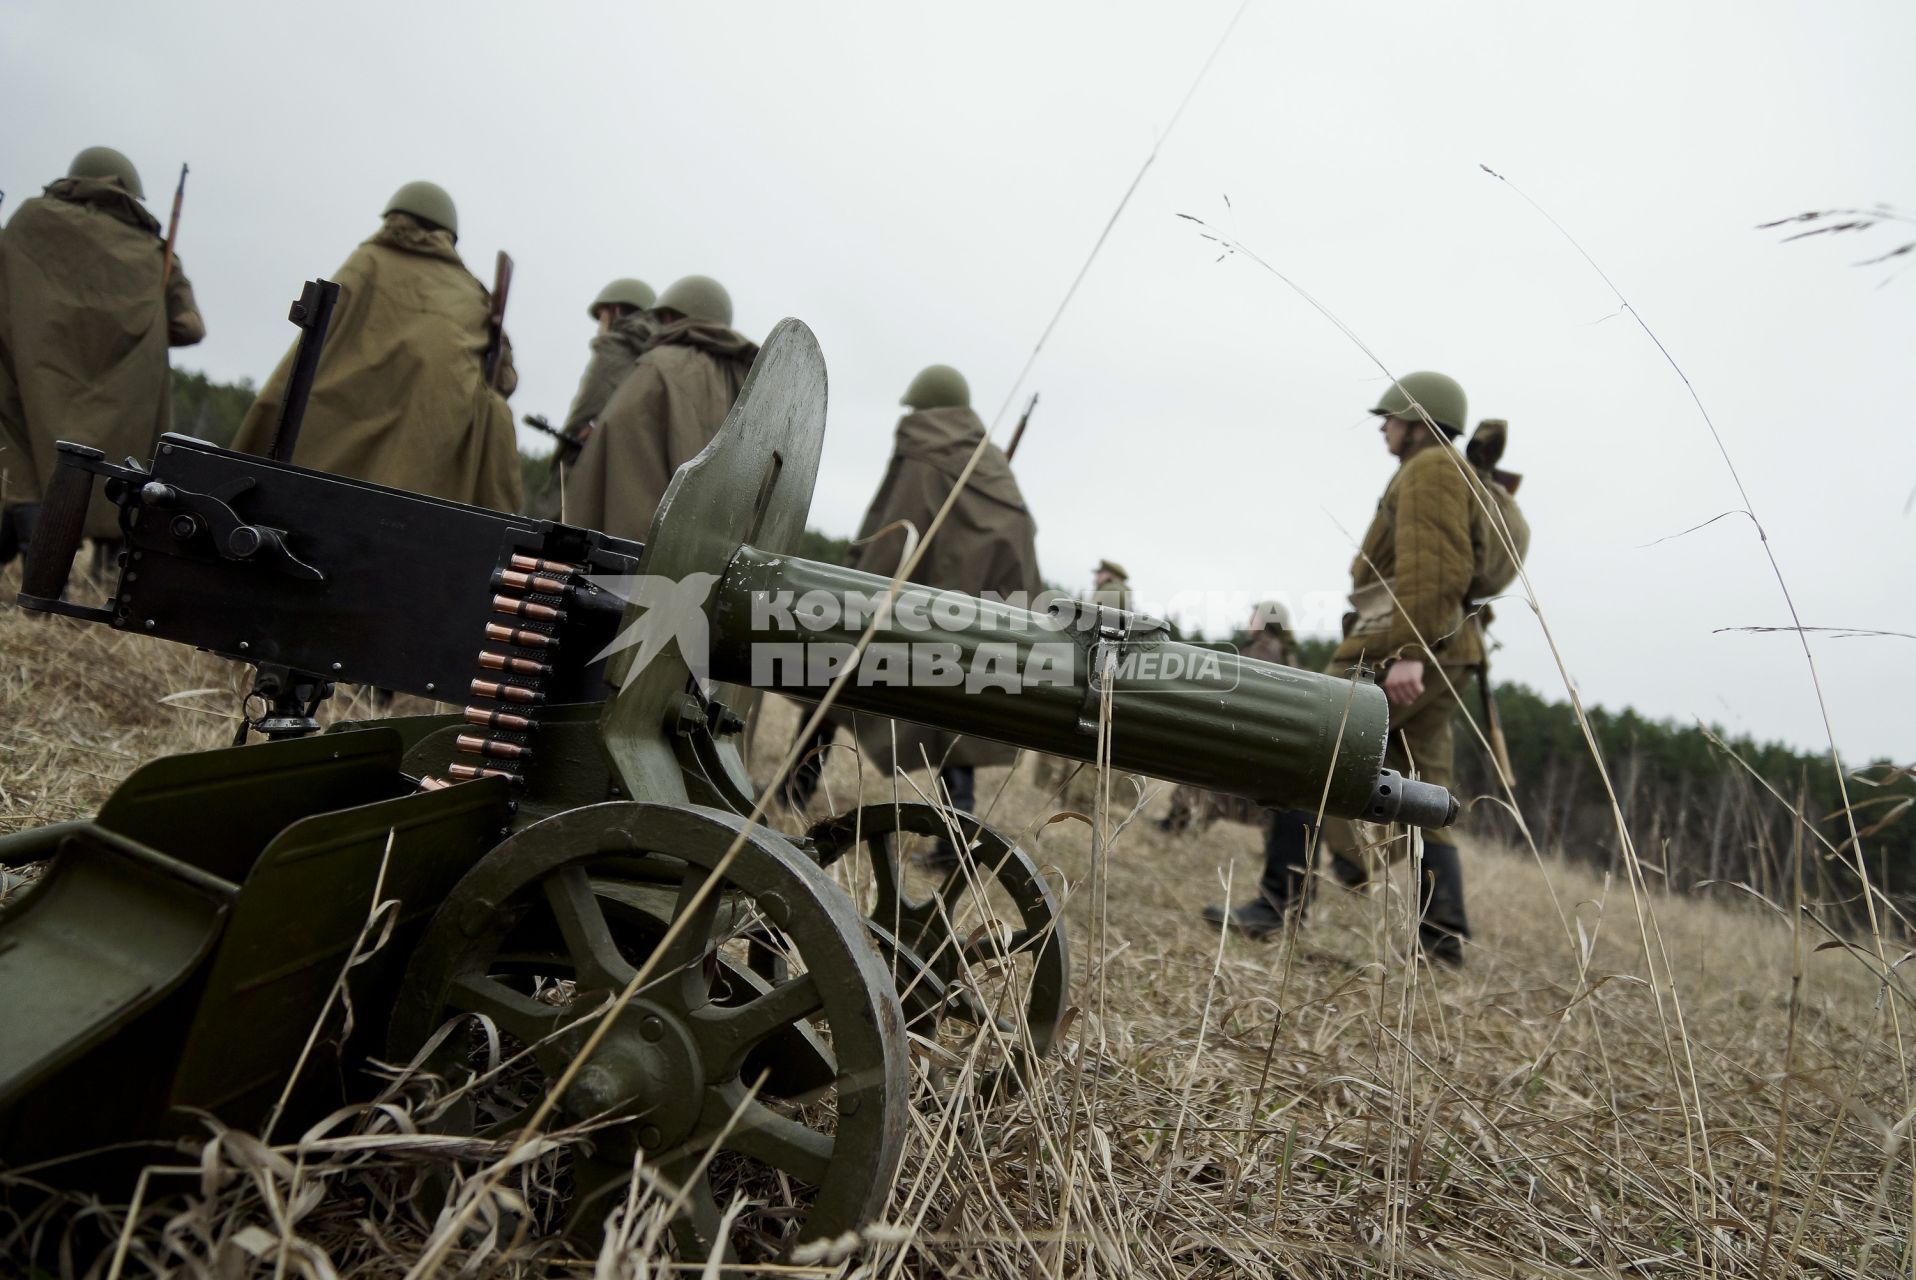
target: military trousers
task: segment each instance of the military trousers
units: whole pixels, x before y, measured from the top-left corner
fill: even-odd
[[[1406,707],[1390,707],[1390,721],[1384,766],[1448,789],[1454,779],[1454,717],[1475,670],[1466,666],[1436,666],[1426,661],[1424,693]],[[1364,837],[1358,824],[1349,819],[1326,817],[1321,836],[1324,847],[1334,855],[1373,872],[1404,855],[1409,847],[1401,840],[1379,844]],[[1345,675],[1345,669],[1328,670],[1326,674]]]

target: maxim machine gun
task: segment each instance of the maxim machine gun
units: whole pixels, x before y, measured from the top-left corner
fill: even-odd
[[[769,338],[720,434],[673,479],[644,543],[401,492],[167,434],[148,468],[63,444],[23,580],[22,605],[190,644],[259,668],[248,720],[269,742],[154,760],[125,780],[95,817],[0,838],[0,865],[48,862],[39,880],[0,913],[0,1158],[16,1165],[119,1142],[192,1133],[191,1107],[244,1127],[302,1124],[378,1087],[365,1061],[423,1062],[455,1087],[502,1056],[519,1060],[436,1112],[439,1126],[497,1138],[517,1131],[571,1067],[554,1119],[598,1126],[571,1158],[572,1219],[589,1233],[623,1196],[636,1156],[682,1189],[681,1248],[700,1254],[724,1243],[713,1181],[775,1170],[800,1191],[786,1241],[836,1236],[882,1211],[908,1126],[907,1034],[969,1034],[1043,1053],[1057,1035],[1069,988],[1059,906],[1033,862],[1006,836],[969,818],[959,870],[914,894],[898,855],[909,839],[953,832],[953,814],[935,805],[886,802],[838,815],[796,839],[759,824],[739,750],[741,685],[817,699],[869,619],[816,602],[884,599],[890,580],[788,555],[805,526],[824,432],[826,369],[810,330],[788,319]],[[1437,826],[1455,816],[1448,793],[1381,770],[1387,706],[1379,688],[1185,646],[1149,619],[1072,601],[1038,612],[905,585],[839,705],[1291,807]],[[70,564],[99,481],[123,514],[125,564],[104,606],[64,600]],[[338,680],[464,705],[458,713],[317,726],[313,712]],[[996,1081],[1014,1088],[1029,1057],[1006,1052]],[[1003,1005],[986,995],[992,974],[1010,975]],[[879,679],[877,653],[908,677]]]

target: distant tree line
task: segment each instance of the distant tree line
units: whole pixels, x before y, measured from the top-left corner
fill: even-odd
[[[1869,877],[1909,917],[1916,917],[1916,777],[1891,762],[1845,762],[1848,812],[1829,755],[1644,717],[1631,710],[1586,709],[1590,730],[1603,756],[1615,798],[1614,806],[1571,705],[1516,684],[1502,684],[1496,693],[1514,773],[1516,803],[1537,846],[1605,871],[1623,871],[1617,815],[1650,876],[1679,891],[1741,892],[1728,886],[1746,885],[1783,906],[1793,899],[1793,864],[1800,853],[1805,897],[1857,925],[1865,919],[1852,819]],[[1503,797],[1495,772],[1473,729],[1459,717],[1458,787],[1466,796]],[[1502,805],[1486,800],[1473,804],[1469,829],[1520,843],[1524,837],[1516,818]]]
[[[256,388],[250,379],[242,378],[238,383],[230,384],[214,381],[203,372],[178,370],[173,373],[171,430],[222,446],[230,445],[247,410],[256,397]]]

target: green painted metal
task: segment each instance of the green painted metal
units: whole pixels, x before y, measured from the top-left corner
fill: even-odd
[[[1030,856],[1001,831],[938,806],[923,804],[877,804],[832,817],[807,832],[823,866],[859,850],[871,867],[872,898],[866,909],[879,937],[896,943],[885,954],[905,962],[892,972],[908,1017],[924,1034],[936,1036],[938,1019],[951,1018],[977,1026],[998,1022],[1008,1037],[1042,1056],[1052,1048],[1069,1001],[1069,961],[1060,905]],[[928,896],[913,897],[900,866],[901,836],[948,837],[955,822],[968,844],[960,863],[946,873]],[[991,971],[1000,965],[1023,1014],[1016,1022],[1001,1018],[996,1001],[981,998]]]
[[[77,154],[70,165],[68,178],[88,178],[115,182],[136,199],[144,199],[144,189],[137,169],[125,154],[113,148],[102,146],[87,147]]]
[[[609,306],[624,306],[637,310],[644,310],[652,307],[657,299],[654,290],[644,282],[636,278],[624,277],[613,280],[603,288],[588,307],[588,317],[597,321],[600,309]]]
[[[591,1015],[606,994],[628,986],[647,953],[644,938],[614,930],[603,887],[636,859],[679,874],[670,916],[685,923],[638,998],[626,1007],[560,1102],[568,1119],[615,1120],[596,1131],[593,1152],[573,1157],[575,1225],[592,1234],[639,1151],[686,1191],[687,1209],[677,1228],[687,1256],[703,1257],[721,1242],[720,1210],[702,1160],[713,1145],[781,1170],[817,1191],[798,1238],[830,1237],[869,1221],[883,1206],[902,1152],[910,1078],[899,1002],[853,907],[828,876],[782,836],[718,810],[626,802],[574,810],[529,827],[500,846],[458,885],[416,951],[393,1018],[390,1051],[409,1056],[451,1015],[482,1014],[532,1057],[547,1078],[560,1074],[584,1044]],[[799,1110],[763,1093],[749,1098],[744,1072],[758,1045],[810,1021],[820,1025],[835,1069],[831,1088]],[[791,955],[795,975],[732,1000],[718,999],[708,958],[748,923]],[[577,995],[570,1002],[547,1002],[523,994],[525,976],[570,977]],[[455,1082],[466,1072],[464,1040],[453,1036],[441,1064]],[[692,901],[736,842],[740,850],[700,906]],[[537,940],[562,939],[557,954],[540,955]],[[725,910],[744,901],[757,909],[750,915]]]
[[[163,757],[140,767],[108,799],[97,818],[100,826],[236,884],[245,882],[257,857],[283,828],[305,817],[409,794],[413,788],[399,772],[402,736],[387,727],[372,727],[360,731]]]
[[[714,443],[678,471],[663,498],[650,529],[642,569],[647,578],[686,586],[718,581],[740,545],[756,539],[773,546],[795,545],[805,529],[821,451],[825,417],[826,372],[823,357],[809,328],[787,319],[774,328]],[[699,731],[679,732],[707,713],[690,685],[692,661],[674,637],[638,671],[632,669],[640,650],[628,647],[608,664],[608,677],[621,691],[608,703],[602,724],[606,745],[628,795],[663,802],[690,800],[685,764]],[[711,769],[724,767],[737,794],[752,792],[733,744],[720,742],[714,740],[697,748],[711,763],[691,766],[709,780]],[[647,605],[636,601],[626,609],[621,634],[643,623]]]
[[[967,380],[958,370],[948,365],[935,364],[926,367],[916,375],[901,398],[901,403],[915,410],[922,410],[944,407],[965,407],[970,405],[970,394]]]
[[[1419,421],[1418,406],[1435,423],[1456,433],[1463,432],[1468,416],[1468,402],[1463,388],[1455,379],[1435,371],[1420,371],[1406,374],[1396,380],[1384,391],[1372,413],[1415,423]]]
[[[447,230],[456,238],[458,233],[458,218],[455,204],[450,195],[443,187],[429,181],[417,180],[404,184],[394,192],[383,211],[388,214],[396,211],[410,214]]]
[[[301,1077],[306,1087],[294,1117],[336,1105],[341,1076],[385,1041],[386,1019],[409,950],[454,884],[505,836],[509,794],[503,780],[492,780],[315,814],[287,826],[256,859],[231,913],[205,982],[170,1098],[172,1105],[210,1110],[236,1124],[255,1125],[267,1115],[323,1010],[378,902],[396,903],[369,937],[391,930],[387,943],[352,968],[353,1041],[342,1046],[338,1033],[345,1006],[337,1006]]]
[[[702,275],[690,275],[675,281],[657,298],[657,310],[677,312],[685,316],[729,327],[733,319],[733,305],[728,291],[715,279]]]
[[[0,840],[0,856],[9,862],[52,860],[34,889],[0,911],[0,1123],[0,1148],[13,1163],[135,1136],[119,1125],[130,1108],[157,1109],[168,1078],[165,1066],[177,1052],[184,1027],[177,1001],[215,941],[235,894],[234,886],[91,823],[75,822],[23,833]],[[126,1063],[139,1062],[143,1069],[127,1078]]]
[[[498,781],[421,795],[397,769],[401,734],[375,729],[171,757],[145,765],[116,790],[95,821],[39,829],[0,840],[0,863],[49,862],[39,883],[0,914],[0,1009],[6,1009],[8,1034],[0,1037],[0,1151],[12,1161],[159,1134],[172,1107],[203,1107],[239,1124],[256,1124],[279,1095],[373,906],[372,886],[386,862],[383,898],[398,901],[390,945],[353,972],[359,1036],[345,1049],[323,1042],[308,1070],[310,1108],[336,1106],[342,1064],[362,1041],[379,1042],[407,948],[457,879],[506,833],[507,787]]]
[[[1110,759],[1115,768],[1238,795],[1272,807],[1303,808],[1354,818],[1367,810],[1383,756],[1389,708],[1381,690],[1366,682],[1345,680],[1180,643],[1159,627],[1108,610],[1099,620],[1130,619],[1131,631],[1119,641],[1083,625],[1094,606],[1063,602],[1070,623],[1059,629],[1059,617],[906,584],[862,671],[901,653],[911,681],[895,685],[849,680],[838,696],[838,706],[921,723],[1076,760],[1096,759],[1099,700],[1090,683],[1096,654],[1113,661]],[[890,583],[880,576],[741,546],[712,595],[713,673],[721,679],[816,695],[865,627],[864,618],[849,611],[802,622],[791,607],[812,592],[825,601],[880,600]],[[935,651],[966,677],[956,685],[920,682],[909,665]],[[986,683],[970,688],[970,676],[994,671],[1013,673],[1015,689]],[[795,662],[802,670],[791,685],[779,683]]]
[[[598,722],[605,709],[603,703],[578,703],[540,708],[536,755],[521,767],[525,785],[512,791],[516,805],[509,824],[515,830],[569,808],[626,798],[600,736]],[[459,752],[457,738],[474,730],[461,714],[414,718],[401,770],[412,777],[445,776],[450,764],[473,762],[473,756]]]

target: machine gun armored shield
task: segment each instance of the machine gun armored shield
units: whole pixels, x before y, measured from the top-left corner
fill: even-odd
[[[836,1235],[882,1212],[907,1132],[907,1031],[959,1027],[1048,1050],[1066,1008],[1068,968],[1059,904],[1032,861],[1004,834],[931,805],[883,804],[836,816],[796,839],[756,823],[735,690],[769,687],[814,700],[848,662],[839,705],[1090,762],[1107,707],[1111,765],[1277,805],[1438,826],[1455,816],[1448,794],[1380,769],[1387,713],[1378,688],[1180,645],[1151,619],[1068,602],[1037,611],[904,585],[861,652],[858,610],[811,616],[795,636],[789,602],[815,597],[882,602],[895,583],[785,554],[804,529],[823,439],[826,370],[810,330],[790,320],[773,331],[720,434],[673,479],[643,545],[582,529],[443,502],[166,435],[148,467],[63,444],[24,577],[21,604],[193,645],[258,667],[262,743],[153,761],[130,776],[93,818],[0,839],[0,865],[48,862],[39,883],[0,912],[0,1159],[15,1165],[190,1128],[194,1108],[240,1126],[287,1125],[373,1090],[365,1060],[424,1061],[453,1091],[439,1122],[483,1136],[515,1133],[599,1035],[555,1105],[559,1118],[595,1126],[571,1167],[573,1224],[590,1236],[641,1160],[685,1194],[676,1233],[688,1254],[725,1247],[714,1179],[774,1170],[803,1193],[785,1243]],[[88,606],[63,598],[86,510],[100,481],[121,512],[127,558],[107,602]],[[317,727],[312,712],[337,680],[465,704],[457,713]],[[957,821],[969,849],[930,895],[908,893],[897,860],[899,837],[947,832]],[[861,911],[828,868],[842,857],[869,858],[875,896]],[[966,672],[1020,673],[1015,679],[913,679],[920,645]],[[354,1019],[308,1044],[344,972]],[[991,1005],[975,973],[1016,969],[1016,1006]],[[396,902],[384,947],[355,951],[377,902]],[[489,1054],[520,1064],[507,1083],[472,1088]],[[870,652],[901,656],[906,679],[866,678]],[[991,895],[997,917],[969,927],[961,907]]]

